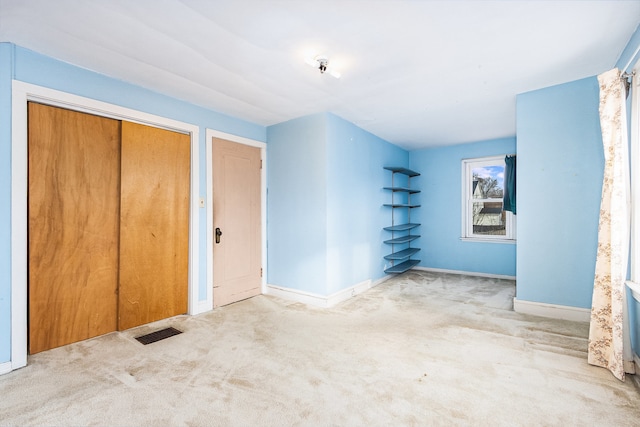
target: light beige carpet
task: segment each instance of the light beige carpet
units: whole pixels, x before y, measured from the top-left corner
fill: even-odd
[[[632,381],[619,382],[608,371],[586,364],[588,324],[518,315],[511,310],[515,282],[509,281],[412,271],[388,281],[331,309],[314,308],[263,295],[195,317],[182,316],[124,332],[112,334],[31,356],[27,367],[0,377],[0,426],[44,425],[221,426],[329,426],[415,425],[514,426],[640,426],[640,396]],[[133,337],[170,325],[185,333],[144,347]]]

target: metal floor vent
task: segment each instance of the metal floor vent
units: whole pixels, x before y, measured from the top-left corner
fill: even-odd
[[[144,335],[134,338],[141,343],[145,345],[159,341],[170,337],[176,335],[180,334],[183,332],[171,327],[163,329]]]

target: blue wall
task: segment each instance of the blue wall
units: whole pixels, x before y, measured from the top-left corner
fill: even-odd
[[[375,280],[384,276],[384,248],[382,242],[382,228],[390,223],[390,213],[382,207],[388,196],[381,188],[389,184],[384,166],[391,165],[408,166],[408,152],[381,139],[332,114],[322,113],[271,126],[267,129],[268,181],[268,284],[326,296],[369,279]]]
[[[598,109],[599,91],[597,79],[593,77],[523,94],[517,96],[518,210],[517,298],[521,300],[586,308],[591,306],[597,243],[597,235],[604,161]]]
[[[422,249],[419,253],[422,267],[512,276],[516,276],[516,245],[511,243],[490,243],[465,241],[461,241],[462,205],[462,172],[461,160],[471,158],[511,154],[516,152],[516,142],[514,137],[494,140],[419,150],[410,153],[410,168],[421,173],[419,177],[413,179],[412,185],[423,191],[414,198],[423,205],[412,214],[421,225],[419,231],[420,237],[418,245]],[[518,213],[522,208],[518,204]]]
[[[327,193],[326,170],[327,166],[326,143],[326,122],[324,113],[292,120],[267,128],[268,143],[267,148],[268,167],[267,171],[268,193],[267,209],[268,273],[267,282],[270,284],[324,295],[326,288],[326,273]]]
[[[624,48],[615,66],[623,71],[631,72],[632,68],[635,64],[640,58],[640,52],[637,47],[640,47],[640,24],[634,32],[627,44]]]
[[[409,153],[390,143],[332,114],[327,114],[327,181],[328,189],[327,212],[327,262],[327,293],[330,294],[369,279],[378,279],[384,276],[385,261],[382,257],[390,252],[390,247],[381,242],[389,236],[381,229],[391,223],[390,209],[381,206],[389,201],[390,193],[382,188],[389,185],[390,172],[383,169],[384,166],[408,166]]]
[[[411,220],[424,224],[419,228],[422,267],[506,275],[518,275],[518,299],[587,308],[591,301],[603,159],[598,114],[598,89],[595,77],[519,95],[517,99],[518,210],[517,223],[517,246],[512,244],[461,242],[461,159],[517,152],[515,138],[510,138],[407,152],[331,114],[323,113],[268,127],[268,129],[52,59],[8,43],[0,43],[0,364],[10,359],[10,230],[11,78],[194,124],[200,126],[200,193],[205,194],[205,127],[268,142],[268,283],[326,296],[365,280],[383,277],[386,232],[381,229],[390,223],[390,210],[382,206],[391,196],[382,187],[389,185],[390,174],[382,166],[407,166],[423,174],[411,183],[423,192],[414,199],[422,203]],[[200,210],[200,293],[203,297],[206,285],[206,211]],[[621,56],[619,67],[630,61],[640,43],[638,29]],[[640,328],[637,320],[634,326],[634,349],[640,348]],[[640,305],[633,301],[632,313],[639,314]]]
[[[266,128],[234,118],[169,97],[59,61],[9,43],[0,43],[0,363],[10,360],[10,315],[11,282],[10,277],[11,251],[10,232],[11,188],[10,171],[11,147],[11,79],[17,80],[78,95],[165,117],[194,124],[200,127],[199,155],[200,161],[200,174],[199,181],[201,197],[206,197],[205,140],[205,129],[209,128],[261,141],[266,141]],[[206,209],[200,209],[200,229],[199,290],[200,300],[205,300],[206,282]]]

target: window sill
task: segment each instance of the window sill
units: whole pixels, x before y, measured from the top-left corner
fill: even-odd
[[[490,238],[468,237],[461,237],[460,240],[466,242],[490,243],[512,244],[516,244],[518,240],[512,239],[504,239]]]
[[[637,283],[629,280],[626,283],[627,287],[631,290],[633,298],[637,301],[640,302],[640,284]]]

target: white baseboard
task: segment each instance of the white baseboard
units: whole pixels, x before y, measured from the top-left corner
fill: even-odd
[[[377,280],[372,283],[371,288],[375,287],[392,278],[396,276],[393,274],[390,275],[386,275],[381,278]]]
[[[354,296],[362,293],[371,288],[371,279],[364,281],[345,289],[339,291],[327,297],[327,307],[331,307],[336,305],[341,302],[345,301]]]
[[[207,300],[203,301],[198,301],[198,303],[196,307],[196,311],[192,313],[189,314],[194,315],[195,315],[207,312],[212,310],[213,309],[212,302],[211,300]]]
[[[514,311],[519,313],[528,314],[551,318],[574,321],[588,322],[590,321],[591,311],[590,309],[567,306],[544,303],[521,300],[514,298]]]
[[[502,275],[487,273],[471,272],[467,271],[451,270],[434,268],[424,267],[414,267],[412,269],[432,272],[454,274],[481,277],[510,280],[516,280],[516,276]]]
[[[327,296],[279,286],[268,284],[266,294],[278,297],[286,300],[303,303],[309,305],[325,308],[332,307],[340,303],[366,291],[382,283],[393,276],[386,276],[373,282],[369,279],[349,287]]]
[[[319,307],[327,307],[326,297],[319,294],[311,293],[289,288],[282,287],[274,285],[267,284],[266,294],[274,296],[283,299],[291,301]]]
[[[634,384],[637,390],[640,391],[640,358],[637,353],[636,355],[634,352],[634,354],[635,374],[630,377]]]
[[[12,371],[12,363],[10,362],[3,362],[5,363],[0,363],[0,375],[2,375],[8,373]]]

